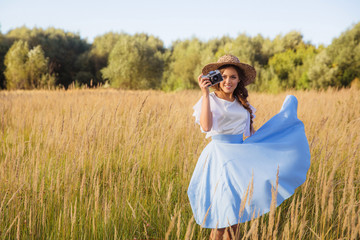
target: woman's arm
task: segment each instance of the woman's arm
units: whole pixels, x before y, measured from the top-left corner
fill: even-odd
[[[203,130],[203,131],[207,132],[211,130],[212,126],[212,114],[210,108],[209,86],[211,85],[211,83],[208,78],[202,78],[201,74],[198,78],[199,85],[201,89],[202,93],[202,102],[200,118],[200,125]]]

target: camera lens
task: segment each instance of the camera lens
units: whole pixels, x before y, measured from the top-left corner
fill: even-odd
[[[215,81],[219,80],[218,79],[218,76],[214,76],[213,79]]]

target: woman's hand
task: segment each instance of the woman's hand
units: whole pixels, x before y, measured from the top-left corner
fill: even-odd
[[[203,94],[208,95],[209,93],[209,87],[211,84],[211,83],[207,77],[203,78],[202,76],[204,75],[200,74],[198,78],[198,82],[200,87]]]

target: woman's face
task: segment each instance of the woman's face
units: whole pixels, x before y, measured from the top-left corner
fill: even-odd
[[[233,93],[237,85],[240,81],[238,74],[235,68],[233,67],[228,67],[224,69],[223,68],[222,73],[223,81],[219,83],[220,87],[224,93]]]

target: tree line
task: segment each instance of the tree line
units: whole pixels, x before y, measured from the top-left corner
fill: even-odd
[[[292,31],[284,35],[278,35],[273,40],[259,35],[252,37],[240,33],[236,38],[225,37],[201,41],[196,38],[173,42],[171,46],[166,48],[162,40],[154,36],[146,34],[134,34],[118,33],[110,32],[95,38],[93,43],[89,43],[77,34],[54,28],[49,29],[20,27],[12,30],[5,34],[0,33],[0,89],[24,89],[69,87],[69,85],[95,87],[101,85],[109,85],[116,88],[129,89],[159,89],[168,91],[197,88],[197,78],[205,64],[212,62],[216,62],[219,57],[225,54],[232,54],[236,56],[242,61],[255,67],[257,72],[256,83],[250,86],[251,90],[276,92],[288,89],[325,89],[329,87],[341,88],[350,86],[352,82],[358,82],[360,77],[360,21],[334,39],[329,46],[315,46],[309,42],[305,42],[301,33],[296,31]]]

